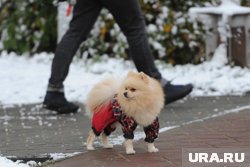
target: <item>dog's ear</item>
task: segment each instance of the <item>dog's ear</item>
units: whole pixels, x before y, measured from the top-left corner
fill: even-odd
[[[141,72],[139,74],[140,79],[144,81],[146,83],[150,82],[149,81],[149,78],[148,77],[145,73]]]

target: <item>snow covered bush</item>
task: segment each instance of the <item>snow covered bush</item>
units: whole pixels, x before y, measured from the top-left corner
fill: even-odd
[[[140,0],[146,23],[149,41],[154,55],[157,58],[173,64],[199,63],[201,58],[204,54],[204,27],[199,23],[193,23],[187,13],[189,8],[196,6],[218,5],[219,0],[201,0],[197,1],[193,0]],[[56,16],[57,11],[56,7],[57,1],[55,0],[50,1],[38,0],[28,0],[24,1],[13,1],[0,10],[0,18],[1,22],[0,27],[0,50],[14,51],[20,53],[27,52],[31,53],[43,51],[53,52],[55,48],[57,35]],[[125,36],[121,32],[120,28],[113,19],[113,17],[105,8],[101,13],[88,39],[80,46],[80,57],[97,57],[103,55],[107,55],[111,57],[121,57],[126,58],[130,57],[128,46]],[[249,5],[249,0],[242,0],[242,5]]]
[[[202,25],[198,23],[192,23],[187,13],[189,7],[204,3],[206,1],[199,1],[199,2],[183,0],[176,1],[172,0],[164,1],[166,0],[155,1],[155,2],[151,0],[144,3],[143,8],[149,10],[146,14],[146,20],[148,27],[149,40],[153,50],[155,56],[167,61],[168,62],[174,64],[184,64],[190,62],[196,62],[195,58],[198,57],[197,55],[202,53],[203,49],[203,41],[204,43],[203,35],[204,31]]]
[[[173,0],[140,0],[142,8],[144,12],[149,40],[154,56],[165,61],[173,64],[198,63],[202,54],[204,54],[204,27],[199,23],[193,23],[190,19],[187,13],[189,8],[195,6],[209,5],[214,0],[202,0],[198,1],[190,0],[181,0],[177,1]],[[82,47],[82,55],[95,56],[106,54],[117,57],[129,57],[129,52],[127,42],[118,25],[114,22],[112,17],[107,10],[103,10],[94,28],[91,32],[91,36]]]
[[[0,50],[13,51],[19,53],[23,53],[27,52],[31,53],[45,51],[51,51],[55,49],[56,43],[57,34],[56,30],[56,23],[57,9],[53,2],[54,1],[34,0],[17,1],[9,0],[3,0],[4,7],[0,8],[0,40]]]

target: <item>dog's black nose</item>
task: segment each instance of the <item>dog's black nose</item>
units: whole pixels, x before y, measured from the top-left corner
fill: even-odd
[[[128,92],[125,92],[124,95],[127,99],[128,97]]]

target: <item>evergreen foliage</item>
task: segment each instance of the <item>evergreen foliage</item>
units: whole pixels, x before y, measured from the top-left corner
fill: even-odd
[[[56,46],[57,30],[56,23],[57,9],[52,0],[47,0],[3,0],[3,6],[0,10],[0,37],[1,41],[0,48],[2,50],[13,51],[19,53],[31,53],[45,51],[49,52],[53,50]]]
[[[200,63],[200,58],[204,53],[204,28],[202,24],[192,22],[187,14],[189,7],[211,5],[218,5],[218,0],[140,0],[146,23],[149,41],[154,55],[157,58],[173,64]],[[56,46],[57,36],[57,0],[2,0],[0,7],[0,50],[13,51],[19,53],[32,53],[45,51],[48,52],[53,52]],[[103,9],[88,39],[80,47],[81,56],[90,57],[97,57],[106,54],[113,57],[118,57],[129,58],[129,51],[127,42],[125,37],[121,32],[119,27],[113,19],[112,15],[108,11]],[[250,6],[249,0],[242,0],[242,4],[246,6]]]

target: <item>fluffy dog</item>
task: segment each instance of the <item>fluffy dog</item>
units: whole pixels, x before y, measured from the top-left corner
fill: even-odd
[[[116,129],[116,121],[121,124],[125,140],[124,144],[126,149],[126,154],[134,154],[135,152],[132,141],[134,137],[134,131],[138,125],[142,126],[146,135],[145,141],[148,143],[148,152],[158,152],[158,149],[154,145],[154,140],[158,137],[159,129],[159,125],[158,116],[164,105],[164,94],[161,86],[159,82],[143,73],[129,72],[123,81],[119,81],[115,78],[108,78],[95,85],[88,95],[86,102],[87,109],[93,114],[92,121],[92,130],[90,130],[87,140],[87,150],[94,150],[93,144],[95,137],[101,135],[102,143],[105,148],[112,148],[113,146],[108,143],[107,136]]]

